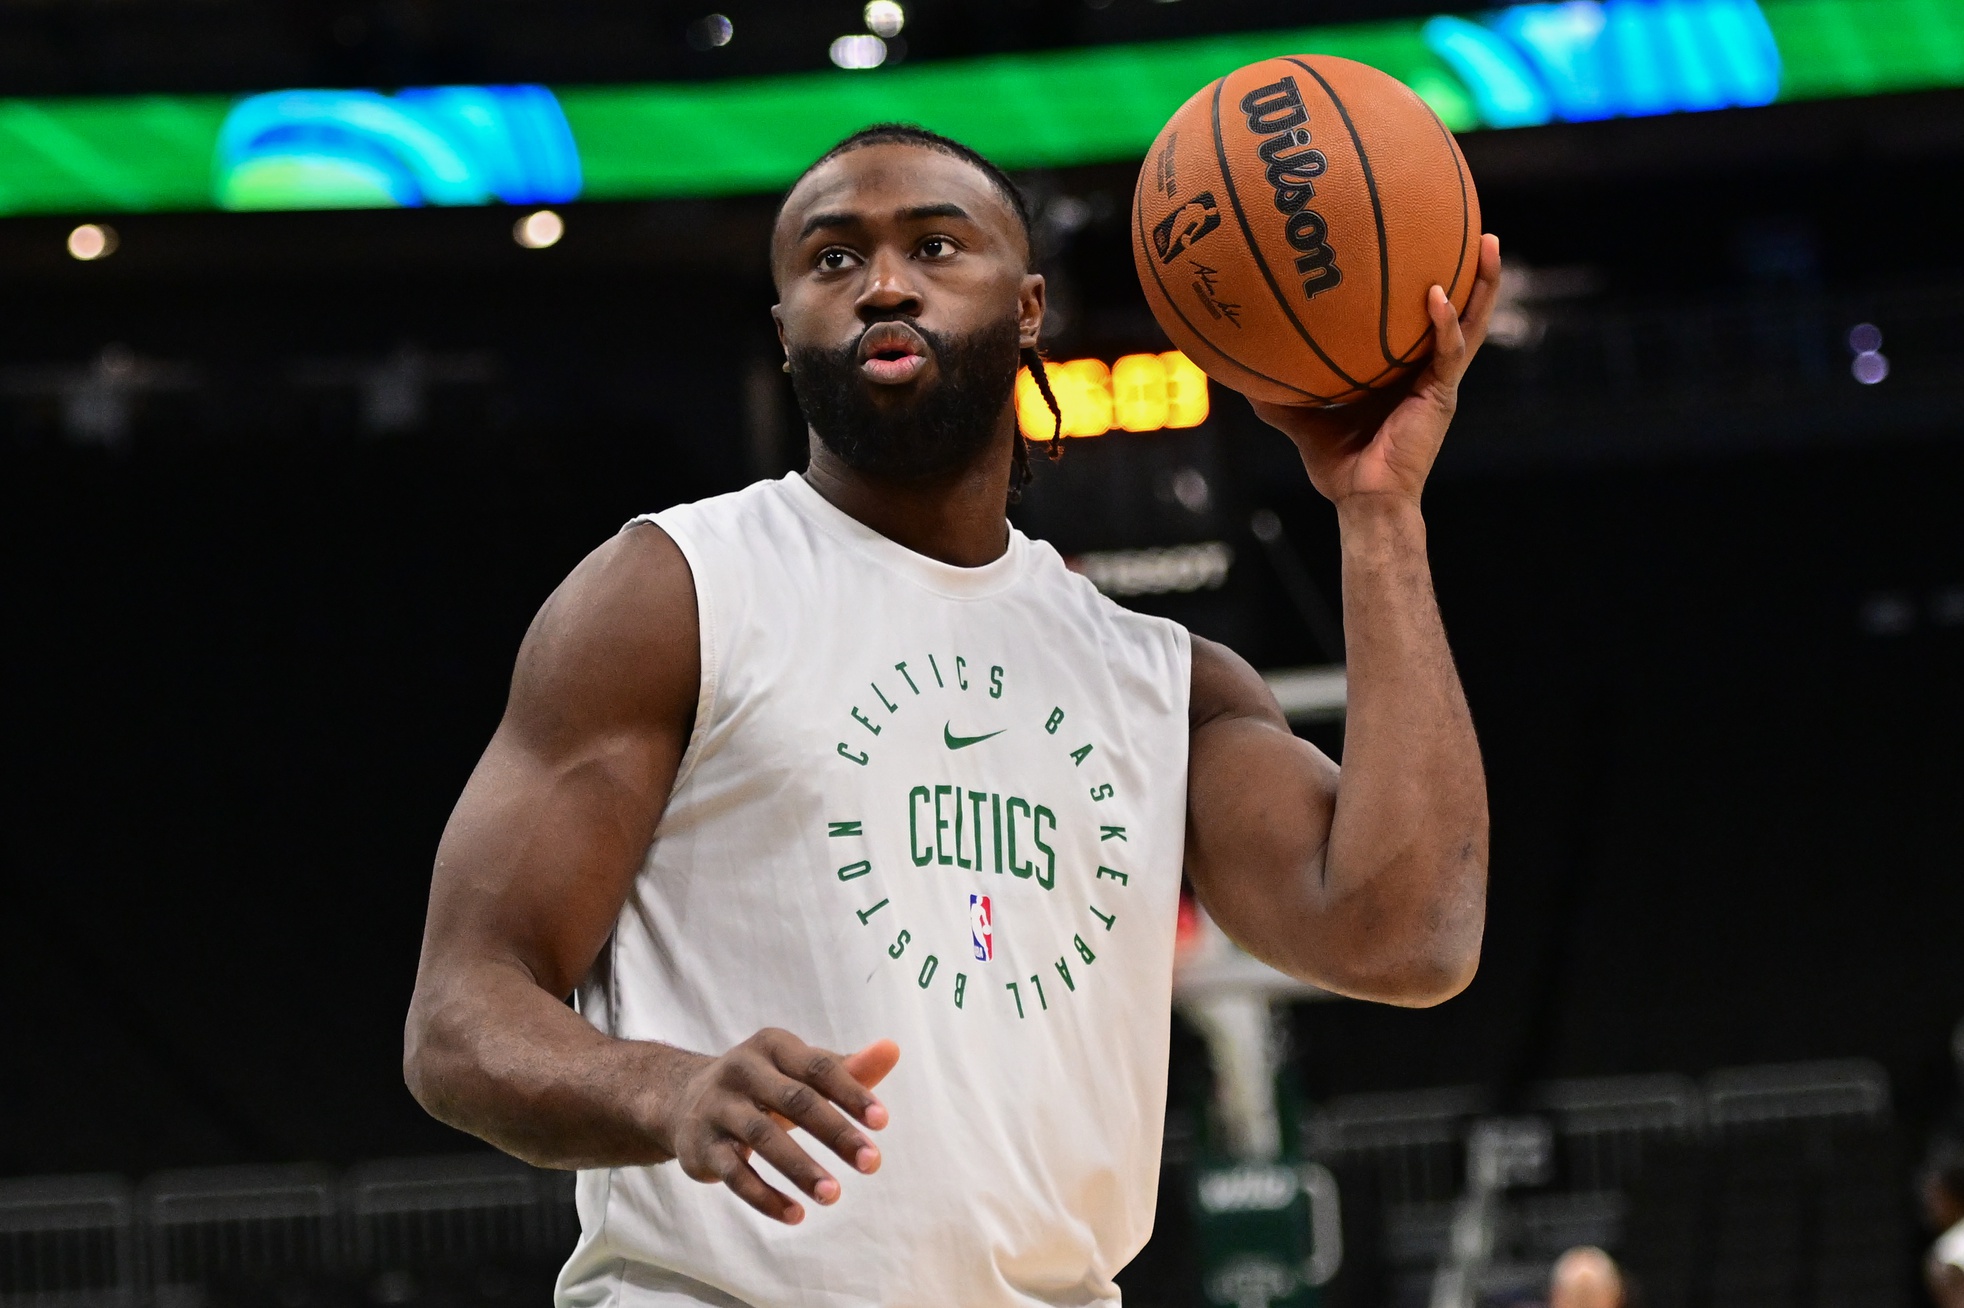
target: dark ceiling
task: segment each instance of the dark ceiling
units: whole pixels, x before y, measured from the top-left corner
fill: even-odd
[[[832,38],[864,30],[860,0],[720,0],[734,37],[719,49],[690,42],[690,26],[717,8],[719,0],[562,0],[297,0],[289,5],[243,0],[0,0],[0,95],[245,91],[295,85],[390,86],[448,82],[591,82],[698,79],[826,69]],[[893,54],[901,60],[944,59],[1011,51],[1380,19],[1438,10],[1420,0],[1000,0],[907,0],[907,23]]]

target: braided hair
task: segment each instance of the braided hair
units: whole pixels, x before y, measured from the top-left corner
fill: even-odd
[[[1062,420],[1061,407],[1053,392],[1042,355],[1035,346],[1021,349],[1020,356],[1024,367],[1028,369],[1042,397],[1053,416],[1053,432],[1051,440],[1046,443],[1045,457],[1053,463],[1062,457]],[[1010,490],[1011,502],[1019,501],[1022,489],[1031,483],[1033,475],[1029,460],[1029,442],[1018,426],[1014,451],[1014,467]]]
[[[805,177],[828,161],[869,145],[904,144],[933,150],[961,160],[978,169],[1007,202],[1019,222],[1034,261],[1034,230],[1028,202],[1007,174],[975,150],[955,140],[911,123],[883,122],[863,127],[837,143],[808,166],[785,192],[778,205],[780,215],[785,203]],[[1050,382],[1041,352],[1033,346],[1020,350],[1021,365],[1028,369],[1053,418],[1053,436],[1047,444],[1046,457],[1053,462],[1062,456],[1062,412]],[[1014,462],[1009,497],[1014,503],[1033,478],[1029,455],[1029,443],[1018,427],[1013,455]]]

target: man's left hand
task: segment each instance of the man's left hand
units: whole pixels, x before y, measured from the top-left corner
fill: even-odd
[[[1335,504],[1354,495],[1389,494],[1417,502],[1455,411],[1461,378],[1486,337],[1500,286],[1501,264],[1498,237],[1482,236],[1476,280],[1464,315],[1456,315],[1444,291],[1435,285],[1428,290],[1428,307],[1435,335],[1435,350],[1423,369],[1405,383],[1343,406],[1327,407],[1285,405],[1251,401],[1258,416],[1290,437],[1299,449],[1313,485]]]

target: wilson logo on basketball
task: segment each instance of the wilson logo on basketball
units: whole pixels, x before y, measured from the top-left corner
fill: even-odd
[[[1162,262],[1171,263],[1193,244],[1218,228],[1221,220],[1212,191],[1199,193],[1164,218],[1153,228],[1153,240],[1156,251]]]
[[[1285,76],[1276,82],[1255,88],[1239,101],[1250,133],[1266,137],[1258,149],[1277,211],[1285,216],[1285,239],[1298,254],[1295,263],[1307,300],[1336,287],[1343,280],[1323,216],[1306,206],[1315,193],[1315,181],[1327,170],[1327,159],[1321,151],[1311,147],[1312,136],[1307,127],[1309,116],[1293,76]]]

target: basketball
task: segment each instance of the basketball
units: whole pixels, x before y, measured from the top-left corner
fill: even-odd
[[[1136,269],[1154,316],[1176,345],[1216,380],[1257,400],[1299,405],[1344,404],[1399,381],[1432,350],[1426,291],[1437,283],[1462,313],[1473,288],[1482,228],[1474,182],[1452,135],[1419,96],[1387,73],[1331,55],[1272,58],[1238,69],[1192,95],[1163,128],[1143,163],[1135,191],[1132,232]]]

